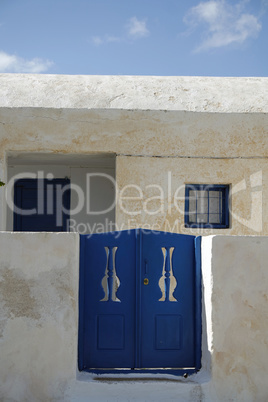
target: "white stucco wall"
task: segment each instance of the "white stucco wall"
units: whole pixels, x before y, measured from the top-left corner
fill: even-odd
[[[31,400],[50,401],[126,401],[202,401],[219,402],[232,400],[246,402],[268,400],[266,380],[268,374],[267,363],[267,335],[268,331],[267,308],[267,283],[268,237],[207,236],[202,239],[203,303],[202,368],[199,373],[186,379],[163,376],[122,376],[118,378],[105,375],[101,377],[77,373],[77,346],[79,239],[78,234],[32,233],[0,233],[0,309],[1,313],[0,368],[0,399],[4,401],[27,401]]]
[[[177,77],[135,76],[86,76],[14,74],[0,74],[0,107],[48,108],[103,109],[118,109],[169,110],[203,112],[229,112],[233,113],[256,112],[268,112],[267,97],[268,78],[262,77]]]

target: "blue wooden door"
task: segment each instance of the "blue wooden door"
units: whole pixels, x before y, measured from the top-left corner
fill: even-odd
[[[85,235],[80,236],[81,261],[80,280],[80,315],[79,348],[79,369],[92,368],[135,368],[135,349],[136,335],[135,331],[136,295],[136,254],[135,231],[124,232],[96,234],[89,237]]]
[[[92,235],[91,238],[81,234],[80,293],[79,350],[79,370],[110,369],[168,369],[178,370],[187,368],[194,371],[200,368],[200,343],[201,337],[200,308],[200,274],[197,264],[196,237],[162,232],[157,234],[139,229],[135,230]]]
[[[141,327],[140,334],[141,342],[140,361],[141,367],[152,368],[170,368],[195,367],[195,276],[196,272],[195,265],[195,240],[194,236],[165,233],[158,235],[143,231],[141,245],[142,249],[141,268]]]

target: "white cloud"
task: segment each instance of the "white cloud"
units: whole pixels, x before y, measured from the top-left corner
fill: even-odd
[[[149,31],[146,26],[146,20],[139,20],[135,17],[132,17],[129,21],[127,25],[128,32],[129,36],[136,38],[139,38],[144,37],[149,35]]]
[[[109,44],[109,42],[121,42],[122,40],[122,38],[110,35],[108,35],[106,36],[106,40]]]
[[[257,17],[252,14],[246,13],[244,12],[246,4],[249,0],[243,0],[233,6],[224,0],[211,0],[209,1],[201,2],[196,6],[190,9],[184,18],[184,22],[189,26],[191,33],[198,26],[204,27],[204,35],[201,44],[197,47],[196,51],[203,51],[213,48],[217,48],[233,44],[241,44],[246,41],[246,39],[256,37],[261,29],[261,24]]]
[[[99,36],[93,36],[91,39],[92,43],[97,46],[98,46],[104,43],[104,40]]]
[[[121,42],[125,39],[122,37],[121,39],[119,36],[105,35],[103,36],[93,36],[91,39],[91,43],[92,41],[93,45],[98,46],[102,45],[106,43],[117,42]]]
[[[122,38],[110,35],[106,35],[102,37],[98,36],[94,36],[91,38],[91,42],[96,46],[99,46],[106,43],[116,42],[120,42],[124,39]]]
[[[150,32],[147,28],[146,24],[146,20],[139,20],[135,17],[131,17],[133,18],[130,18],[125,26],[126,32],[127,33],[123,35],[121,36],[107,35],[101,36],[94,36],[91,38],[91,42],[96,46],[101,46],[99,45],[115,42],[126,42],[127,40],[126,35],[127,34],[128,38],[135,39],[143,38],[144,37],[148,36]]]
[[[3,73],[39,73],[47,71],[54,63],[48,60],[43,60],[39,58],[34,58],[30,60],[23,59],[23,58],[0,51],[0,72]]]

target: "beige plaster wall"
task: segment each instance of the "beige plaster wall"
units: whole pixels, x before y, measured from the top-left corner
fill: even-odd
[[[268,373],[267,359],[268,353],[267,337],[268,333],[267,290],[268,276],[267,272],[268,256],[267,237],[257,237],[209,236],[202,239],[202,268],[204,284],[204,300],[207,305],[206,312],[206,320],[208,349],[211,354],[211,381],[208,388],[210,396],[214,401],[239,401],[243,402],[260,401],[266,401],[268,397],[267,379]]]
[[[119,194],[116,213],[118,228],[123,229],[138,227],[150,228],[154,230],[171,231],[188,234],[238,234],[242,235],[255,234],[268,234],[268,165],[266,159],[215,159],[193,158],[160,158],[138,157],[122,157],[118,157],[116,166],[118,190]],[[231,188],[231,217],[230,229],[192,229],[184,227],[185,183],[214,184],[229,184]]]
[[[91,153],[112,153],[128,155],[194,157],[267,157],[268,145],[267,138],[268,118],[266,113],[220,113],[150,110],[86,109],[45,109],[37,108],[0,108],[0,150],[2,159],[4,152],[10,151],[31,152],[48,152],[69,154],[76,153],[86,154]]]
[[[75,377],[77,356],[78,290],[78,250],[79,242],[78,235],[68,234],[30,233],[26,234],[12,233],[0,233],[0,311],[1,315],[0,326],[0,401],[48,401],[56,400],[58,395],[61,400],[70,379]]]
[[[233,214],[231,230],[219,232],[226,234],[268,234],[267,194],[268,122],[266,95],[268,86],[268,79],[260,78],[155,77],[88,77],[16,75],[2,74],[0,80],[0,173],[3,180],[8,177],[8,160],[24,153],[48,154],[61,157],[71,155],[81,156],[106,154],[117,155],[116,179],[120,190],[127,184],[136,184],[149,196],[154,196],[152,186],[149,192],[143,188],[150,184],[167,185],[166,173],[170,171],[175,188],[187,182],[231,184],[235,189],[232,199]],[[163,228],[163,221],[167,220],[172,228],[179,225],[180,231],[185,232],[182,224],[182,214],[175,213],[171,206],[167,217],[166,207],[157,216],[141,215],[139,224],[154,224]],[[3,205],[0,214],[0,228],[7,229],[3,187],[0,193]],[[129,220],[118,204],[116,221],[119,227]],[[140,208],[137,199],[134,208]],[[152,200],[147,206],[153,207]]]
[[[145,187],[152,183],[167,187],[167,173],[171,172],[172,187],[171,196],[184,183],[198,183],[229,184],[233,185],[232,207],[233,213],[230,230],[219,232],[226,234],[268,234],[267,210],[268,196],[267,153],[268,147],[267,132],[268,122],[266,114],[236,114],[148,111],[98,110],[50,110],[37,109],[0,109],[1,120],[0,131],[0,150],[2,161],[2,178],[7,178],[7,164],[10,156],[15,160],[17,156],[30,152],[62,156],[79,155],[83,157],[105,153],[117,155],[116,179],[120,190],[127,184],[134,184],[140,186],[146,197],[157,196],[156,190],[145,191]],[[128,224],[129,217],[132,226],[148,224],[164,229],[163,222],[168,222],[168,230],[186,232],[183,226],[183,216],[172,208],[166,213],[167,205],[165,200],[164,212],[151,216],[147,214],[136,217],[136,224],[131,215],[124,214],[118,204],[116,221],[119,226]],[[1,228],[6,230],[6,205],[1,210]],[[147,209],[154,210],[153,202],[149,201]],[[5,189],[1,187],[0,192],[3,200]],[[136,199],[135,208],[139,208],[139,203]],[[169,196],[165,193],[165,199]],[[183,203],[178,201],[181,207]]]
[[[267,264],[268,256],[267,237],[208,236],[202,238],[203,307],[202,316],[202,368],[200,372],[186,379],[169,376],[137,375],[117,377],[97,376],[77,372],[78,283],[79,239],[77,234],[33,233],[6,233],[0,233],[0,324],[0,399],[4,401],[107,401],[126,401],[126,394],[129,399],[143,401],[159,401],[164,400],[220,402],[233,400],[242,402],[265,401],[268,397],[266,382],[267,374]]]

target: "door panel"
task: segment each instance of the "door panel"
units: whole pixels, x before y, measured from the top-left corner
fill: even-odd
[[[195,327],[195,259],[194,236],[165,233],[157,235],[150,233],[143,232],[142,239],[142,263],[141,298],[141,367],[147,368],[186,367],[195,367],[195,341],[194,337]],[[144,278],[148,279],[148,285],[144,285]]]
[[[135,240],[135,232],[114,232],[116,233],[95,234],[91,236],[81,236],[81,251],[85,267],[84,272],[83,290],[84,316],[82,332],[83,336],[83,367],[98,368],[133,368],[135,364],[135,285],[136,281],[135,274],[136,255]]]

